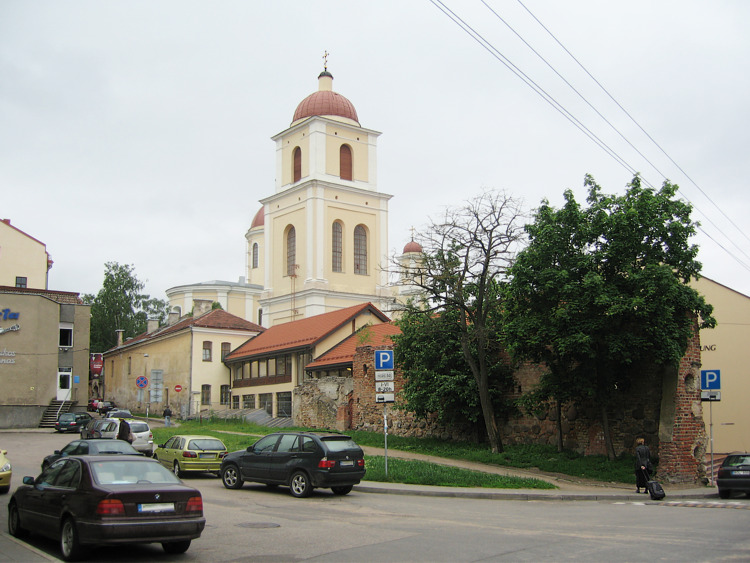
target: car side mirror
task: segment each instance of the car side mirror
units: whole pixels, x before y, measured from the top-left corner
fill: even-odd
[[[35,483],[35,478],[30,476],[24,476],[22,482],[26,485],[34,485]]]
[[[54,450],[54,455],[61,455],[61,451],[59,450]]]
[[[255,453],[254,446],[251,445],[246,448],[246,451],[250,453]]]

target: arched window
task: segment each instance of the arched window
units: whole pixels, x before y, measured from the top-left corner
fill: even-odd
[[[337,221],[332,224],[332,272],[342,272],[342,224]]]
[[[287,263],[286,274],[290,276],[295,275],[296,253],[296,235],[295,228],[291,225],[287,231],[286,242],[286,249]]]
[[[299,147],[295,147],[293,154],[293,182],[298,182],[301,178],[301,150]]]
[[[354,273],[365,275],[367,274],[367,236],[365,228],[361,225],[355,226],[354,235]]]
[[[351,149],[349,145],[343,144],[340,148],[340,178],[343,180],[352,180],[352,153]]]
[[[252,268],[258,268],[259,254],[259,248],[258,243],[254,243],[252,249]]]

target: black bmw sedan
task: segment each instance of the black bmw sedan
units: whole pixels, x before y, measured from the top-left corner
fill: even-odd
[[[348,436],[330,433],[304,432],[279,432],[263,437],[247,449],[229,453],[222,461],[220,473],[224,487],[231,489],[241,488],[246,481],[289,486],[291,494],[296,497],[308,497],[315,487],[329,488],[337,495],[346,495],[365,475],[364,451]]]
[[[185,553],[193,539],[200,537],[205,525],[202,497],[199,491],[182,483],[174,474],[152,459],[140,456],[111,455],[107,456],[68,456],[55,461],[37,477],[23,477],[23,485],[16,489],[8,504],[8,527],[11,535],[19,538],[32,531],[59,541],[63,558],[67,561],[77,560],[84,556],[88,547],[96,545],[159,542],[167,553]]]

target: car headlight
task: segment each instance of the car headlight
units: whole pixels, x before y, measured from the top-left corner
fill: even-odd
[[[8,462],[0,468],[0,471],[3,472],[11,471],[12,467],[10,462]]]

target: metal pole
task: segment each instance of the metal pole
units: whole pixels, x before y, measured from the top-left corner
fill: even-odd
[[[715,484],[714,467],[714,450],[713,433],[712,410],[712,406],[713,400],[709,401],[710,423],[710,435],[711,457],[711,484],[713,485]]]
[[[384,409],[383,413],[384,421],[384,442],[385,448],[384,446],[385,458],[385,476],[388,477],[388,453],[387,438],[388,434],[387,411],[387,403],[384,403]]]

